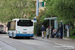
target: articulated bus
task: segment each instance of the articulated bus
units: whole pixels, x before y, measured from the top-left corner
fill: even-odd
[[[8,22],[7,26],[8,28],[8,34],[9,38],[13,37],[11,38],[20,37],[29,37],[29,38],[34,36],[33,31],[34,33],[34,25],[32,20],[26,19],[13,19],[12,21]]]

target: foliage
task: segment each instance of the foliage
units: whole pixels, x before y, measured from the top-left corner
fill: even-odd
[[[33,1],[31,0],[0,0],[0,21],[2,22],[6,22],[12,20],[14,18],[26,18],[24,17],[28,18],[36,16],[35,15],[32,11],[33,8],[35,11],[35,6]]]
[[[67,23],[71,25],[72,26],[71,24],[74,24],[75,20],[75,5],[74,7],[75,3],[75,0],[43,0],[46,2],[45,9],[45,10],[40,12],[38,18],[37,16],[37,20],[38,24],[40,22],[43,24],[45,24],[45,22],[44,18],[51,17],[58,17],[58,21],[63,20],[64,23]]]
[[[62,20],[64,24],[66,23],[70,24],[70,28],[71,29],[72,26],[73,27],[74,23],[75,23],[75,0],[44,0],[46,3],[46,10],[47,10],[45,14],[46,16],[46,14],[52,17],[54,16],[58,17],[58,21],[61,21]],[[73,28],[72,29],[73,30],[69,30],[71,31],[70,32],[72,36],[75,35],[75,28]]]
[[[68,37],[75,40],[75,35],[70,37]]]
[[[74,36],[75,34],[75,27],[72,29],[70,29],[70,36]]]
[[[36,24],[35,22],[35,33],[38,37],[39,35],[40,37],[41,33],[40,29],[42,24],[41,22],[37,22]]]
[[[53,15],[58,17],[59,20],[62,20],[66,23],[75,22],[75,5],[74,7],[75,3],[75,0],[43,0],[47,3],[46,4],[47,13],[51,15],[52,17]]]
[[[37,21],[43,22],[44,21],[44,17],[43,16],[45,15],[45,11],[41,10],[41,11],[38,16],[37,19]]]

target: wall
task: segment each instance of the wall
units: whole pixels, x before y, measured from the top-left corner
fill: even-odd
[[[1,23],[0,21],[0,25],[3,25],[3,31],[7,32],[8,31],[7,24],[8,23]]]

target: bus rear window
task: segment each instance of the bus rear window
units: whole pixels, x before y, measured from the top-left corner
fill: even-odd
[[[30,20],[19,20],[17,23],[18,26],[33,26],[33,22]]]

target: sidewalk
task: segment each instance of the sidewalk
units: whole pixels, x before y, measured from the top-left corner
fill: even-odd
[[[48,42],[58,45],[70,46],[74,46],[75,48],[75,40],[70,39],[66,38],[61,39],[57,38],[51,38],[47,39],[46,36],[43,40],[42,37],[40,37],[34,36],[35,39],[41,41]]]

